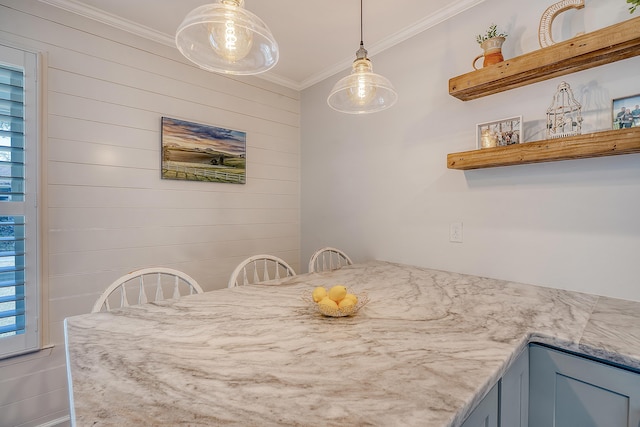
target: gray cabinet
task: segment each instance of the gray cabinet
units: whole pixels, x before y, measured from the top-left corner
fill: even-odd
[[[498,427],[499,389],[499,382],[491,390],[484,399],[480,402],[463,423],[460,427]]]
[[[505,374],[501,380],[500,405],[500,425],[503,427],[528,427],[529,391],[529,350],[526,346],[516,360]]]
[[[640,427],[640,374],[559,350],[531,343],[517,358],[510,368],[465,420],[460,427]]]
[[[528,348],[525,348],[504,375],[481,402],[475,408],[464,422],[461,427],[526,427],[528,412],[529,365]]]
[[[530,362],[529,399],[529,427],[638,427],[640,423],[640,375],[626,370],[531,343],[529,352]]]

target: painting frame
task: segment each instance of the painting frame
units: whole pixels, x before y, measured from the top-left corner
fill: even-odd
[[[161,179],[225,183],[246,184],[246,140],[247,132],[229,129],[213,125],[204,124],[162,116],[161,121]]]
[[[522,115],[487,122],[476,124],[476,149],[483,149],[518,144],[522,142]]]
[[[620,98],[612,99],[611,115],[612,121],[612,129],[621,129],[635,127],[640,127],[640,94],[633,95]],[[628,110],[628,112],[623,111],[622,109]]]

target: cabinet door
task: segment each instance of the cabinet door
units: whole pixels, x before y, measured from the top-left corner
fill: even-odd
[[[480,403],[476,407],[462,424],[461,427],[498,427],[498,392],[499,386],[497,383]]]
[[[530,386],[529,427],[638,427],[640,423],[640,375],[615,367],[537,345],[530,345]]]
[[[516,360],[502,378],[501,382],[500,399],[500,425],[504,427],[528,427],[529,386],[529,348],[525,347]]]

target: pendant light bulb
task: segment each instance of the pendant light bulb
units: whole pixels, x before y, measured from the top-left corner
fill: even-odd
[[[215,53],[226,60],[230,64],[234,63],[243,59],[248,55],[253,45],[253,38],[252,33],[248,29],[236,24],[234,13],[228,12],[225,15],[225,21],[223,25],[210,25],[209,41],[212,48]]]
[[[200,67],[209,71],[240,75],[258,74],[267,71],[275,66],[279,57],[278,45],[265,23],[258,17],[244,8],[244,0],[217,0],[217,2],[200,6],[189,13],[178,28],[175,39],[177,48],[188,59]]]
[[[354,62],[352,68],[352,74],[355,80],[352,87],[349,88],[348,95],[351,101],[356,105],[363,107],[371,102],[375,97],[377,90],[372,78],[372,65],[370,61],[366,56],[367,52],[362,43],[359,50],[357,53],[357,58]]]
[[[384,110],[394,105],[397,100],[397,94],[389,80],[382,76],[374,73],[371,61],[367,58],[367,51],[364,47],[363,41],[361,40],[360,47],[356,54],[356,59],[353,63],[351,74],[339,80],[332,89],[327,100],[330,107],[337,111],[352,114],[366,114]],[[362,15],[361,17],[361,38],[362,39]]]

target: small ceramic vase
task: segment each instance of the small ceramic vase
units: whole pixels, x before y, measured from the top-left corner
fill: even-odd
[[[484,56],[483,67],[486,67],[498,63],[504,60],[501,49],[503,44],[506,40],[505,37],[494,37],[489,39],[488,39],[481,43],[480,46],[484,51],[484,53],[476,57],[473,61],[473,68],[477,70],[479,69],[476,66],[476,61]]]

